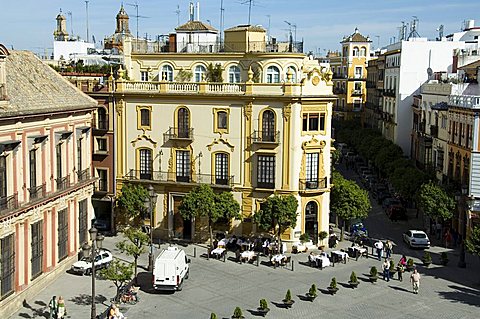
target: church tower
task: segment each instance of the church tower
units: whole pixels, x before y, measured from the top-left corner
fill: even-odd
[[[57,23],[57,27],[53,34],[54,36],[54,40],[57,41],[67,41],[69,36],[68,32],[67,31],[66,19],[61,10],[60,11],[56,18]]]
[[[129,17],[124,8],[122,3],[120,10],[117,15],[116,18],[116,28],[115,33],[126,34],[130,34],[129,25]]]

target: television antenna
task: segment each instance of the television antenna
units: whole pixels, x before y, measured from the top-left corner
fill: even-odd
[[[139,5],[136,0],[134,4],[128,3],[126,3],[126,4],[135,8],[136,12],[135,16],[136,20],[136,38],[139,39],[139,18],[149,18],[151,17],[143,16],[139,15]]]
[[[413,16],[413,20],[410,25],[410,33],[408,37],[408,39],[413,38],[421,37],[420,36],[418,32],[417,32],[419,20],[417,16]]]
[[[444,35],[444,26],[443,24],[441,25],[435,30],[439,32],[438,41],[441,41]]]
[[[224,23],[224,18],[225,10],[223,4],[223,2],[225,1],[221,0],[220,5],[220,24],[219,22],[220,30],[220,45],[222,42],[223,33]]]
[[[69,17],[71,29],[71,36],[73,39],[73,16],[71,11],[68,11],[67,14],[68,18]]]
[[[296,37],[297,29],[297,25],[293,23],[291,23],[285,20],[284,22],[289,26],[290,40],[292,40],[292,29],[293,27],[294,31],[293,43],[296,43]],[[293,44],[292,45],[293,47]]]
[[[86,41],[89,42],[89,21],[88,10],[88,6],[89,0],[85,0],[86,10]]]
[[[177,26],[181,25],[180,24],[180,14],[181,12],[180,7],[181,6],[177,5],[177,10],[176,8],[175,12],[177,16]]]
[[[257,0],[241,0],[240,4],[247,5],[249,6],[248,17],[248,25],[251,25],[251,16],[252,6],[259,6],[256,4]]]

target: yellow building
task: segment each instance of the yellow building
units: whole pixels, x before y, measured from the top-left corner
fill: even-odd
[[[363,113],[366,100],[366,95],[367,63],[370,58],[370,48],[371,40],[359,33],[357,27],[354,33],[342,40],[342,52],[329,52],[327,57],[330,61],[331,68],[333,73],[334,93],[338,95],[338,99],[334,108],[334,117],[342,119],[362,118]]]
[[[300,53],[266,52],[265,30],[258,27],[240,26],[225,31],[224,52],[194,53],[183,52],[149,53],[136,51],[129,38],[124,43],[125,65],[129,80],[119,79],[116,83],[115,101],[116,107],[116,151],[118,192],[124,182],[138,182],[147,186],[152,184],[158,196],[154,217],[155,236],[165,238],[177,238],[189,240],[203,240],[205,233],[201,231],[202,222],[195,220],[184,220],[177,211],[182,197],[198,184],[207,183],[218,191],[231,191],[241,206],[243,220],[234,222],[229,232],[248,235],[257,231],[252,218],[260,203],[273,194],[293,194],[299,200],[297,226],[283,234],[286,241],[296,241],[302,232],[313,234],[328,229],[329,210],[331,131],[332,104],[335,99],[332,90],[331,71]],[[220,65],[221,72],[213,77],[210,66]],[[193,30],[200,39],[200,30]],[[191,49],[202,43],[192,43]],[[206,82],[214,77],[218,82]]]

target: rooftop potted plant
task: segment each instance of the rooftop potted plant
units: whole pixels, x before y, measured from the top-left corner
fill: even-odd
[[[240,319],[244,318],[242,311],[240,307],[236,307],[233,314],[232,319]]]
[[[293,300],[292,299],[291,293],[290,289],[288,289],[285,296],[285,299],[283,299],[283,302],[286,307],[287,308],[293,307],[292,306],[295,301]]]
[[[378,279],[378,271],[376,267],[374,266],[372,266],[370,270],[370,281],[373,283],[377,281]]]
[[[257,309],[257,312],[264,317],[265,317],[267,313],[268,313],[270,309],[268,308],[268,304],[266,300],[267,299],[261,299],[259,303],[260,303],[260,305]]]
[[[306,298],[310,301],[311,301],[312,303],[317,296],[317,289],[315,284],[312,284],[312,285],[309,290],[306,294]]]
[[[336,278],[334,277],[333,277],[330,284],[327,288],[327,290],[331,293],[329,294],[335,295],[338,290]]]
[[[430,253],[427,251],[425,251],[422,259],[423,264],[427,267],[431,264],[432,260]]]
[[[352,273],[351,273],[349,282],[348,282],[351,288],[353,289],[358,287],[359,282],[355,272],[353,270]]]
[[[323,242],[328,236],[328,233],[325,231],[320,231],[318,235],[319,245],[319,249],[324,250],[325,246]]]
[[[442,252],[440,256],[441,262],[441,264],[445,266],[446,265],[447,265],[449,260],[448,257],[447,253],[446,252]]]
[[[407,261],[406,270],[408,271],[412,271],[414,268],[414,262],[412,258],[409,258]]]

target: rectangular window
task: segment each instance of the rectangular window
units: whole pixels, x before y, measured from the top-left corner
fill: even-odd
[[[0,156],[0,198],[6,197],[7,195],[7,180],[6,161],[6,157],[4,156]]]
[[[227,123],[227,112],[223,111],[219,111],[218,113],[217,111],[217,123],[218,129],[226,129],[228,128]]]
[[[98,181],[98,185],[97,190],[102,192],[106,192],[107,191],[107,187],[108,171],[105,169],[97,169],[97,174],[99,179]]]
[[[302,127],[304,132],[310,131],[314,132],[323,131],[325,130],[325,113],[305,113],[303,114],[303,118]]]
[[[314,189],[318,188],[318,179],[319,157],[319,153],[307,153],[306,156],[306,188],[309,189]]]
[[[362,76],[362,67],[355,67],[355,78],[361,78]]]
[[[78,210],[79,232],[79,242],[80,246],[81,246],[88,241],[88,236],[87,238],[88,233],[87,229],[88,225],[88,206],[87,199],[85,199],[78,202]]]
[[[62,174],[62,145],[61,143],[56,145],[56,169],[57,179],[61,179],[63,175]]]
[[[31,273],[32,279],[37,277],[42,273],[43,247],[43,221],[40,221],[31,225],[31,232],[32,236],[31,241]]]
[[[150,111],[147,109],[141,109],[140,112],[141,119],[140,120],[140,125],[143,126],[150,127]]]
[[[274,189],[275,187],[275,155],[258,155],[258,176],[257,185],[259,188],[263,188]]]
[[[82,139],[78,139],[77,142],[77,171],[80,172],[83,170],[82,159]]]
[[[146,71],[141,71],[141,81],[146,81],[144,82],[148,81],[148,72]]]
[[[191,175],[190,168],[191,165],[190,160],[190,152],[188,151],[176,151],[176,181],[179,182],[190,182],[190,173]]]
[[[152,177],[152,151],[149,149],[140,149],[139,153],[140,165],[140,178],[143,179],[151,179]]]
[[[14,292],[14,284],[15,262],[14,240],[14,236],[13,234],[0,239],[0,279],[1,284],[0,295],[0,300],[8,296]]]
[[[36,149],[33,149],[29,151],[29,158],[30,178],[30,189],[33,190],[35,189],[37,185],[36,180],[37,171],[36,170],[37,165],[36,164]]]
[[[59,211],[58,214],[58,244],[57,242],[58,248],[58,260],[59,262],[66,258],[68,253],[67,249],[68,233],[67,208],[64,209]]]
[[[96,139],[97,145],[97,151],[102,152],[106,152],[108,151],[107,140],[106,138],[101,138],[97,137]]]
[[[226,185],[228,184],[228,154],[224,153],[218,153],[216,154],[215,155],[215,184]]]

